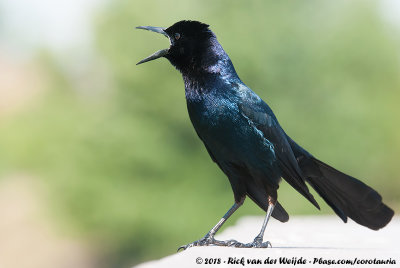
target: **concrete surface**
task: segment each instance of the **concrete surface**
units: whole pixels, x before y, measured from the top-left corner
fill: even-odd
[[[234,267],[250,266],[255,267],[267,266],[264,262],[276,262],[274,266],[290,267],[295,264],[282,264],[283,260],[294,260],[296,266],[309,267],[400,267],[400,217],[395,217],[389,225],[379,231],[373,231],[359,225],[350,220],[346,225],[337,216],[294,216],[286,223],[281,223],[275,220],[271,220],[267,228],[264,239],[269,240],[273,247],[266,249],[243,249],[212,246],[204,247],[194,247],[182,252],[165,257],[161,259],[140,264],[135,268],[178,267],[195,267],[199,268],[203,266]],[[233,239],[243,242],[250,242],[259,231],[263,220],[263,217],[244,217],[233,226],[227,228],[215,237],[220,240]],[[337,262],[343,260],[353,261],[355,265],[345,264],[332,264],[333,260]],[[376,264],[378,260],[389,260],[388,264]],[[261,261],[262,264],[248,264],[248,261]],[[217,264],[209,264],[210,260]],[[193,240],[199,239],[195,236]]]

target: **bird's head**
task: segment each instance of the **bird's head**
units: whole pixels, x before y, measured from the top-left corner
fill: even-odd
[[[149,26],[139,26],[138,29],[142,29],[160,33],[169,38],[170,46],[168,49],[159,50],[153,54],[137,63],[139,64],[163,57],[167,58],[175,67],[183,73],[203,69],[211,68],[226,55],[213,33],[209,28],[209,25],[196,21],[183,20],[174,24],[168,28],[155,27]]]

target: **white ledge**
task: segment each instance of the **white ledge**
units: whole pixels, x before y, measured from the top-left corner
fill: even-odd
[[[282,264],[283,258],[302,262],[306,260],[306,265],[297,264],[296,266],[309,267],[350,267],[350,265],[328,265],[327,261],[354,260],[364,261],[393,260],[397,263],[381,265],[387,267],[400,267],[400,217],[394,217],[386,227],[378,231],[374,231],[350,221],[345,225],[337,216],[294,216],[286,223],[281,223],[275,220],[270,221],[266,230],[265,239],[271,242],[273,247],[266,249],[255,249],[233,248],[212,246],[191,248],[182,252],[165,257],[161,259],[140,264],[135,268],[182,267],[186,268],[193,267],[211,266],[226,267],[242,267],[241,261],[243,257],[245,267],[260,267],[268,264],[248,264],[247,261],[259,260],[263,262],[276,260],[275,266],[290,267],[294,264]],[[250,242],[258,232],[264,217],[243,217],[234,226],[226,228],[222,233],[215,237],[219,240],[233,239],[243,242]],[[369,264],[357,264],[351,267],[367,267]],[[211,260],[218,263],[214,265],[204,263]],[[194,236],[193,240],[199,239]],[[369,267],[380,267],[373,265]],[[315,258],[318,260],[315,264]]]

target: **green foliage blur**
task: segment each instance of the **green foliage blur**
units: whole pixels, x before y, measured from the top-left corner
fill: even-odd
[[[398,165],[400,146],[399,102],[400,96],[400,48],[399,31],[385,21],[376,1],[193,1],[137,1],[120,0],[109,3],[99,14],[94,22],[97,58],[104,62],[111,81],[106,92],[93,88],[90,94],[80,92],[60,64],[48,53],[38,54],[38,58],[51,80],[50,88],[37,104],[0,126],[0,174],[16,170],[26,170],[45,180],[51,189],[55,215],[71,223],[85,236],[99,242],[104,253],[105,266],[123,267],[176,252],[177,247],[202,237],[219,219],[233,203],[233,197],[228,180],[211,160],[192,127],[187,114],[181,75],[164,59],[136,66],[136,62],[157,50],[168,47],[168,41],[161,35],[134,29],[137,25],[168,26],[182,19],[198,20],[208,23],[231,58],[241,79],[269,104],[289,135],[318,158],[362,180],[379,191],[387,203],[396,209],[400,208]],[[283,182],[279,194],[280,201],[290,214],[333,213],[325,204],[320,212]],[[248,200],[227,225],[234,223],[239,217],[250,214],[264,215],[260,209]],[[95,74],[91,78],[101,84],[103,77]],[[91,67],[96,72],[98,66],[94,60]]]

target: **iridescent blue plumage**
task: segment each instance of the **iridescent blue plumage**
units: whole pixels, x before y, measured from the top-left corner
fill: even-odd
[[[280,161],[285,161],[285,165],[290,167],[290,171],[295,172],[293,183],[292,177],[288,178],[293,186],[318,207],[315,201],[302,180],[293,154],[277,158],[284,152],[291,152],[284,133],[272,111],[266,103],[241,81],[236,72],[231,61],[214,35],[209,35],[207,43],[200,50],[204,52],[196,55],[191,62],[197,62],[196,68],[186,68],[180,69],[184,78],[187,104],[190,118],[197,133],[207,148],[212,158],[229,178],[237,203],[247,195],[248,195],[266,211],[268,207],[267,198],[271,197],[276,201],[278,185],[282,176],[286,175],[280,167]],[[281,207],[272,214],[283,222],[289,218]]]
[[[241,247],[268,247],[271,243],[263,241],[264,231],[270,216],[284,222],[288,220],[289,216],[277,200],[277,191],[282,177],[315,206],[320,208],[305,183],[307,181],[344,222],[349,217],[358,223],[374,230],[384,227],[392,218],[394,212],[383,203],[380,195],[374,190],[360,181],[339,171],[320,161],[294,142],[284,131],[269,106],[240,80],[230,59],[206,24],[194,21],[181,21],[166,29],[147,26],[139,28],[164,34],[170,39],[171,45],[169,49],[161,50],[138,63],[165,57],[181,72],[185,85],[186,100],[190,119],[198,135],[203,142],[213,160],[227,176],[231,184],[235,199],[234,205],[204,238],[183,247],[187,247],[213,244],[217,245]],[[226,220],[242,205],[246,196],[250,197],[258,206],[267,212],[261,231],[252,243],[244,244],[233,240],[225,241],[218,241],[213,238],[215,234]]]

